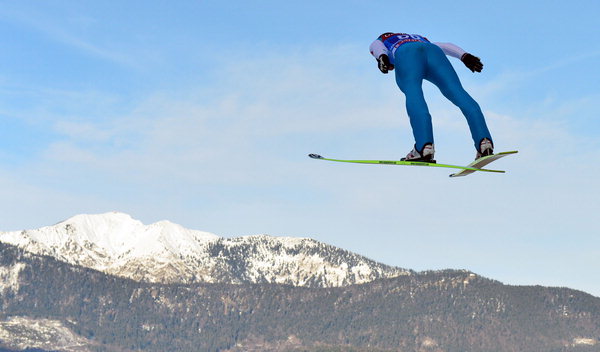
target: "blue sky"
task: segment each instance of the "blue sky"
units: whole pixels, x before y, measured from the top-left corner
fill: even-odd
[[[600,227],[598,223],[600,184],[600,90],[598,86],[600,51],[597,1],[504,1],[500,3],[460,1],[270,1],[32,1],[0,1],[0,200],[0,231],[36,228],[55,223],[76,214],[123,211],[146,223],[167,219],[185,226],[229,237],[262,233],[313,238],[348,249],[385,263],[417,270],[463,268],[509,284],[535,284],[572,287],[600,296]],[[381,75],[368,51],[370,42],[386,30],[424,34],[433,41],[452,42],[480,57],[486,66],[481,74],[473,74],[456,60],[452,61],[465,87],[482,106],[498,150],[519,149],[519,155],[496,162],[494,166],[509,171],[503,175],[477,174],[461,179],[448,179],[448,170],[330,164],[307,159],[306,154],[316,152],[330,157],[400,159],[413,145],[402,96],[390,75]],[[475,156],[465,120],[428,82],[423,86],[435,124],[437,160],[464,165]]]

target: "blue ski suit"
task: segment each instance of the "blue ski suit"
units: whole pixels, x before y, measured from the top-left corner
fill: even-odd
[[[406,95],[406,107],[409,117],[415,141],[415,148],[420,152],[427,143],[434,143],[432,120],[423,94],[422,83],[424,79],[436,85],[444,96],[460,109],[466,118],[476,149],[479,150],[479,144],[483,138],[492,139],[481,110],[478,104],[464,89],[454,69],[446,56],[449,55],[460,59],[466,52],[454,44],[448,43],[432,43],[426,38],[420,35],[400,33],[387,33],[377,38],[370,46],[370,52],[377,59],[383,54],[387,55],[394,66],[396,82],[400,90]]]

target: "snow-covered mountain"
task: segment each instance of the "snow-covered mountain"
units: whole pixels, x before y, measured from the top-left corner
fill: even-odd
[[[344,250],[307,238],[274,237],[265,235],[251,236],[228,239],[206,232],[186,229],[179,225],[166,221],[146,225],[124,213],[113,212],[96,215],[78,215],[57,224],[32,230],[0,232],[0,241],[15,245],[35,254],[48,255],[67,263],[94,269],[110,274],[139,281],[167,283],[191,283],[198,282],[221,283],[273,283],[312,287],[336,287],[369,282],[379,278],[387,278],[410,274],[406,270],[381,264]]]

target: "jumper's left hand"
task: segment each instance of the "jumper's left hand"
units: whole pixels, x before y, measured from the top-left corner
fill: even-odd
[[[479,58],[469,53],[465,53],[461,58],[461,60],[465,65],[468,68],[473,72],[481,72],[483,68],[483,65]]]

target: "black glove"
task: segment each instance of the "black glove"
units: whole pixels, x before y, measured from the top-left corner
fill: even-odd
[[[473,72],[481,72],[483,68],[483,64],[481,62],[479,58],[469,53],[466,53],[462,55],[461,60],[465,65],[468,68]]]
[[[377,57],[378,67],[379,69],[382,73],[387,74],[389,70],[390,71],[394,69],[394,65],[390,63],[389,58],[386,54],[381,54],[378,59]]]

